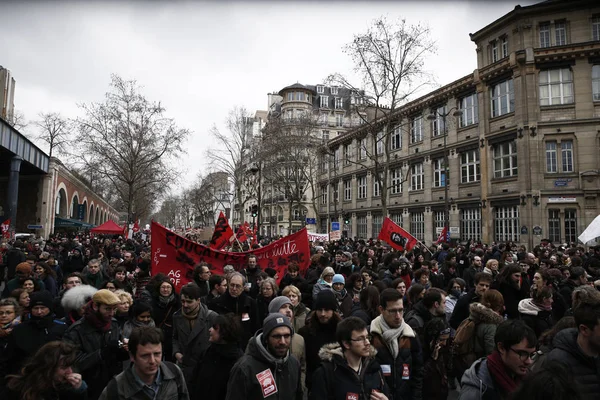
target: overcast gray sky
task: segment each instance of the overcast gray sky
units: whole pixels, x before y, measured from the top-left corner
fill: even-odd
[[[540,1],[521,1],[369,2],[345,1],[326,2],[259,2],[97,1],[75,2],[45,1],[33,2],[23,1],[0,3],[0,65],[10,70],[16,81],[15,105],[30,121],[41,112],[58,112],[70,118],[79,114],[77,104],[102,100],[110,81],[110,74],[115,73],[126,79],[136,79],[144,88],[144,93],[150,100],[160,100],[179,125],[194,131],[188,142],[188,153],[177,167],[186,172],[181,187],[190,184],[198,173],[209,171],[204,156],[207,148],[214,145],[208,132],[215,123],[220,127],[232,106],[243,106],[252,111],[267,108],[267,94],[293,83],[316,84],[333,72],[348,73],[351,69],[350,59],[340,51],[342,46],[352,40],[353,34],[365,31],[374,18],[385,15],[390,19],[401,17],[414,24],[421,22],[429,25],[439,51],[430,57],[427,66],[435,75],[439,84],[443,85],[470,73],[476,68],[475,47],[468,36],[510,11],[517,5],[529,5]]]

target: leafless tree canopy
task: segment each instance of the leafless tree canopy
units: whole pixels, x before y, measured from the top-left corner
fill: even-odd
[[[11,115],[9,115],[8,124],[14,128],[22,133],[24,133],[25,132],[21,132],[30,124],[26,121],[26,119],[23,113],[19,110],[14,110],[14,113]]]
[[[141,93],[141,89],[135,81],[127,81],[113,74],[111,88],[107,94],[104,102],[80,105],[85,115],[75,121],[77,132],[76,142],[77,150],[75,155],[83,170],[96,171],[99,180],[108,186],[108,190],[114,192],[118,202],[131,216],[134,211],[137,219],[148,216],[155,203],[172,183],[176,180],[178,174],[168,162],[184,151],[182,146],[189,134],[188,130],[177,127],[174,121],[164,115],[165,110],[160,103],[150,101]]]
[[[435,51],[435,44],[430,38],[430,29],[420,24],[410,25],[403,19],[391,22],[384,17],[374,20],[367,32],[355,35],[353,41],[344,47],[344,52],[349,55],[354,64],[354,70],[360,78],[362,87],[353,86],[348,79],[341,74],[337,73],[330,75],[327,80],[332,83],[348,88],[357,96],[362,96],[361,100],[355,102],[355,110],[363,120],[362,130],[371,138],[371,146],[362,145],[370,163],[371,172],[381,188],[382,212],[387,216],[387,197],[390,172],[390,137],[395,128],[404,129],[399,120],[390,118],[396,109],[411,99],[414,94],[426,85],[431,85],[434,81],[432,75],[425,70],[426,57]],[[378,144],[384,149],[381,153],[377,151]],[[408,175],[404,173],[402,180],[408,179]]]
[[[38,120],[33,123],[41,130],[35,138],[48,144],[49,148],[49,156],[52,157],[57,152],[63,154],[68,153],[68,148],[70,140],[71,129],[71,125],[69,121],[58,113],[40,113]]]

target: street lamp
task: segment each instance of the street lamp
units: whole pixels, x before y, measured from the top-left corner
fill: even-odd
[[[462,116],[462,111],[456,107],[453,107],[444,113],[440,113],[437,109],[432,113],[427,116],[427,120],[433,121],[440,117],[442,118],[443,124],[443,130],[444,168],[444,228],[446,228],[446,234],[449,235],[449,208],[448,185],[449,166],[447,143],[447,135],[448,131],[447,129],[446,118],[451,115],[455,117],[459,117]]]
[[[258,174],[257,198],[256,210],[253,210],[253,221],[256,217],[256,224],[254,227],[256,232],[260,233],[261,214],[260,209],[261,211],[261,201],[262,171],[260,162],[256,162],[252,164],[251,169],[249,169],[253,176],[255,176]],[[254,226],[254,220],[253,223]]]

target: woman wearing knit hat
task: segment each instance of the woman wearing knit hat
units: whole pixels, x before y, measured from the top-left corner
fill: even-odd
[[[338,308],[340,312],[342,318],[349,316],[352,309],[353,304],[353,300],[345,288],[345,281],[344,276],[340,274],[336,274],[333,278],[332,283],[332,287],[336,297],[338,304]]]

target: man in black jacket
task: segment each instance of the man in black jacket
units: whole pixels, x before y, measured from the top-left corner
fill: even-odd
[[[575,322],[577,327],[564,330],[558,333],[554,340],[554,349],[547,355],[547,361],[554,360],[564,363],[573,374],[576,383],[584,400],[597,399],[600,392],[600,308],[600,303],[591,301],[580,304],[574,311]]]
[[[88,386],[88,399],[93,400],[98,399],[102,391],[114,375],[121,373],[123,363],[128,357],[128,353],[122,346],[119,327],[117,321],[113,318],[117,305],[122,302],[115,294],[103,288],[94,294],[91,301],[86,307],[83,317],[70,326],[64,337],[79,347],[79,352],[76,362],[77,366]]]
[[[446,293],[440,289],[436,288],[430,288],[425,294],[422,300],[416,303],[413,307],[413,309],[408,312],[404,318],[406,322],[418,336],[421,343],[423,343],[424,335],[424,328],[426,323],[434,317],[445,317],[445,311]]]
[[[475,288],[470,290],[468,293],[458,299],[449,322],[452,328],[457,329],[461,322],[465,319],[469,317],[470,312],[469,307],[471,303],[478,302],[480,301],[481,297],[489,288],[493,279],[491,275],[483,272],[479,272],[474,276]]]
[[[301,371],[299,361],[289,353],[293,328],[289,319],[281,313],[272,313],[264,320],[262,332],[260,331],[250,340],[246,354],[235,364],[231,371],[229,380],[226,400],[261,400],[265,398],[272,400],[302,400],[303,396],[301,381]]]
[[[225,294],[211,301],[208,306],[209,309],[214,311],[221,315],[229,313],[233,313],[241,318],[243,332],[240,342],[240,346],[244,349],[250,339],[261,325],[262,321],[258,321],[256,301],[244,292],[245,279],[243,275],[236,272],[229,277],[228,290]]]

